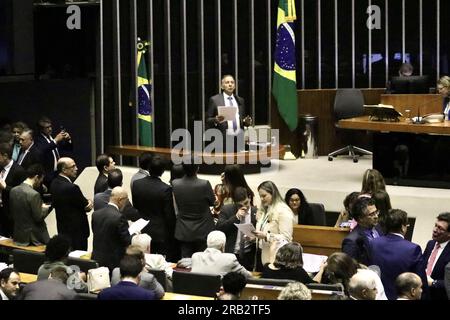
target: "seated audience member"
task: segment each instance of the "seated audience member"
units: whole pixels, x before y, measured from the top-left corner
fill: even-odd
[[[283,288],[278,297],[277,300],[310,300],[312,299],[311,290],[306,287],[303,283],[298,282],[294,282],[288,284]]]
[[[353,275],[350,279],[348,286],[349,295],[351,299],[356,300],[375,300],[377,294],[376,277],[376,273],[370,270],[366,269],[358,269],[357,273]]]
[[[302,283],[309,283],[314,282],[308,274],[303,268],[303,260],[302,256],[303,252],[300,244],[296,242],[292,242],[284,245],[278,250],[274,262],[269,264],[265,264],[262,274],[262,278],[286,279],[290,279],[295,280]]]
[[[134,245],[130,245],[127,249],[125,255],[132,256],[139,258],[142,263],[143,269],[140,275],[140,280],[138,285],[143,288],[153,290],[155,294],[155,298],[159,299],[163,297],[165,293],[163,288],[159,282],[156,279],[153,274],[146,272],[145,267],[146,263],[144,254],[142,250],[138,246]],[[120,282],[121,275],[119,266],[112,271],[111,285],[115,285]]]
[[[43,265],[40,266],[37,276],[37,280],[48,279],[51,271],[53,268],[62,266],[63,267],[67,267],[65,262],[70,252],[70,241],[65,237],[60,235],[56,235],[51,238],[47,244],[45,252],[45,257],[46,259]]]
[[[293,213],[294,224],[311,225],[315,224],[314,214],[302,191],[296,188],[292,188],[287,191],[285,198],[285,203],[289,206]]]
[[[152,154],[149,152],[143,152],[139,157],[139,170],[132,176],[130,184],[130,190],[134,189],[133,188],[133,185],[135,181],[146,177],[150,175],[149,172],[149,166],[152,159]]]
[[[404,210],[395,209],[390,210],[386,218],[386,226],[387,234],[371,241],[370,244],[370,259],[371,264],[376,265],[380,268],[381,273],[381,277],[388,299],[392,300],[396,299],[395,281],[397,276],[405,272],[411,272],[415,273],[421,277],[423,282],[426,283],[425,267],[422,258],[422,251],[420,246],[409,241],[403,238],[407,231],[407,214]]]
[[[110,156],[106,154],[102,154],[98,156],[97,157],[96,162],[96,166],[99,172],[99,174],[95,182],[94,191],[94,195],[98,193],[103,192],[108,188],[107,180],[108,172],[111,170],[115,169],[115,163],[111,156]]]
[[[335,227],[350,227],[353,217],[351,213],[354,202],[357,200],[360,193],[358,192],[352,192],[346,196],[343,202],[344,208],[340,213],[337,220],[335,224]]]
[[[357,260],[357,262],[365,265],[369,265],[369,245],[372,240],[379,237],[382,233],[378,226],[378,211],[372,198],[364,197],[360,197],[355,202],[352,209],[352,213],[354,218],[358,224],[344,239],[342,243],[342,251]]]
[[[223,276],[227,273],[233,271],[242,274],[246,277],[251,277],[251,272],[247,271],[238,261],[235,255],[231,253],[224,253],[226,238],[225,234],[220,231],[213,231],[208,234],[207,241],[207,249],[202,252],[197,252],[192,255],[192,266],[191,271],[199,273],[216,274]]]
[[[361,194],[367,194],[372,195],[378,191],[381,190],[386,191],[386,185],[384,179],[382,175],[378,170],[374,169],[367,169],[363,175]]]
[[[19,287],[20,281],[21,283],[19,272],[12,268],[4,268],[0,273],[0,300],[14,300],[18,296],[20,288]]]
[[[41,185],[44,178],[44,170],[41,165],[36,164],[30,166],[27,170],[27,178],[23,183],[13,188],[10,193],[10,203],[11,213],[14,219],[14,228],[13,237],[14,243],[20,246],[37,245],[46,244],[49,240],[49,236],[46,224],[45,219],[49,213],[49,209],[50,205],[43,204],[41,196],[37,190]]]
[[[125,255],[120,262],[120,267],[121,281],[117,284],[109,288],[104,289],[99,293],[98,298],[100,300],[156,300],[156,295],[154,291],[145,289],[138,286],[138,285],[143,267],[142,260],[134,256]]]
[[[40,280],[32,283],[27,284],[22,291],[20,298],[22,300],[73,300],[77,297],[75,291],[68,289],[67,282],[69,275],[65,267],[57,267],[53,268],[48,279],[44,280]]]
[[[395,286],[397,294],[397,300],[420,300],[422,293],[422,282],[421,278],[417,275],[410,272],[406,272],[401,274],[396,278],[395,282]]]
[[[229,272],[223,276],[222,281],[222,286],[217,298],[219,300],[239,300],[242,292],[245,287],[247,283],[246,277],[240,273],[234,272]]]
[[[140,248],[140,250],[144,253],[145,259],[145,263],[146,263],[145,267],[149,269],[153,269],[165,271],[167,277],[171,278],[173,270],[170,263],[166,261],[164,256],[160,254],[151,254],[151,238],[148,234],[144,234],[139,234],[132,237],[131,244]]]
[[[13,144],[12,155],[11,157],[13,161],[17,162],[19,155],[21,147],[20,142],[20,136],[25,129],[28,129],[28,126],[23,122],[19,121],[14,123],[13,123],[11,127],[11,131],[13,135],[14,139]]]
[[[251,206],[247,191],[244,187],[236,187],[234,197],[234,203],[224,205],[221,210],[218,220],[216,224],[216,229],[225,233],[226,239],[225,252],[236,254],[239,262],[248,270],[252,270],[255,262],[255,253],[256,247],[255,242],[245,237],[243,233],[238,230],[235,224],[249,224],[256,225],[256,216],[257,208]]]

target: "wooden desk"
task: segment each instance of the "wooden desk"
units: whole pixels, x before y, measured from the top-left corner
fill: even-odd
[[[411,112],[411,116],[417,116],[419,110],[420,108],[420,115],[424,115],[430,113],[438,113],[442,112],[443,97],[438,94],[382,94],[380,97],[380,104],[392,105],[395,109],[405,115],[405,110],[409,109]]]
[[[258,300],[277,300],[278,296],[284,287],[276,286],[272,286],[252,284],[247,284],[243,291],[242,291],[240,300],[253,300],[253,297],[258,297]],[[312,300],[328,300],[334,292],[333,291],[312,289],[314,290],[311,290]]]
[[[349,233],[349,228],[341,228],[317,226],[298,225],[294,225],[293,232],[293,241],[299,242],[302,246],[305,253],[309,253],[329,256],[330,255],[335,252],[340,252],[342,241]]]
[[[191,295],[181,294],[170,292],[166,292],[162,299],[160,300],[214,300],[214,298],[210,297],[203,296],[199,296]]]
[[[21,272],[19,273],[20,277],[21,283],[25,283],[26,284],[37,281],[37,275],[35,274],[23,273]]]
[[[8,253],[9,253],[14,249],[19,249],[27,251],[40,252],[45,252],[45,245],[39,246],[19,246],[15,244],[14,243],[12,239],[3,239],[5,240],[0,240],[0,249],[2,249]]]

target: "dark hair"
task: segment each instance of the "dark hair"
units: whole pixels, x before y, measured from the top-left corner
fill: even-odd
[[[37,127],[40,129],[42,129],[43,128],[45,123],[49,123],[52,124],[52,121],[46,116],[41,116],[37,123]]]
[[[450,231],[450,212],[443,212],[445,213],[441,213],[437,216],[437,220],[442,221],[443,221],[447,222],[448,226],[447,231]]]
[[[174,164],[171,169],[170,174],[170,182],[171,182],[176,179],[182,178],[185,174],[185,172],[182,164]]]
[[[381,215],[384,215],[392,208],[389,195],[386,191],[383,190],[379,190],[372,195],[372,197],[378,210],[379,210]]]
[[[109,160],[110,156],[107,154],[100,154],[96,159],[96,166],[99,172],[102,173],[104,168],[104,166],[108,166],[109,164]]]
[[[150,163],[153,156],[150,152],[143,152],[139,157],[139,166],[140,168],[145,170],[149,170]]]
[[[66,168],[66,163],[63,161],[58,160],[57,165],[57,172],[60,173]]]
[[[32,178],[36,176],[40,177],[44,176],[45,172],[43,167],[41,164],[37,163],[30,165],[26,170],[27,178]]]
[[[278,249],[273,265],[278,268],[295,269],[303,266],[303,261],[302,256],[303,252],[302,247],[298,242],[291,242],[284,245]]]
[[[365,193],[372,194],[380,190],[386,190],[386,187],[384,179],[382,175],[378,170],[374,169],[367,169],[364,174],[363,177],[361,193]]]
[[[233,75],[229,74],[224,74],[221,79],[222,82],[226,77],[232,77],[234,79]]]
[[[234,191],[233,198],[234,202],[240,202],[246,200],[248,197],[248,193],[246,188],[242,187],[236,187]]]
[[[9,281],[10,275],[13,273],[19,274],[19,271],[14,268],[9,267],[7,268],[6,268],[1,271],[0,272],[0,281],[2,280],[6,282]]]
[[[182,166],[186,176],[191,177],[195,176],[197,174],[199,167],[199,165],[195,163],[195,158],[193,157],[189,157],[187,158],[183,158]]]
[[[246,181],[243,173],[240,166],[237,164],[232,165],[226,165],[224,172],[224,182],[226,185],[234,202],[238,202],[234,198],[234,190],[238,187],[242,187],[246,188],[248,196],[253,204],[254,193],[253,192]]]
[[[16,121],[18,122],[14,122],[11,126],[11,129],[18,128],[22,130],[22,131],[27,128],[28,128],[28,125],[25,123],[21,121]]]
[[[222,285],[225,293],[229,293],[234,295],[239,296],[242,291],[246,285],[247,283],[246,277],[242,274],[237,272],[229,272],[223,276],[222,281]]]
[[[60,280],[62,283],[66,284],[68,279],[69,275],[67,271],[66,267],[60,266],[52,269],[50,272],[51,277],[54,279]]]
[[[107,183],[109,188],[113,189],[113,188],[118,186],[122,186],[123,180],[123,175],[121,170],[117,168],[109,171],[108,172]]]
[[[8,159],[11,159],[12,155],[12,147],[10,143],[2,142],[4,143],[0,143],[0,154],[5,155],[7,155]]]
[[[45,255],[48,262],[52,262],[59,261],[67,257],[70,251],[70,245],[71,247],[70,241],[64,236],[60,235],[56,235],[50,239],[46,246]]]
[[[158,155],[154,155],[156,156],[153,156],[150,162],[149,171],[151,176],[155,177],[159,177],[164,173],[165,167],[165,163],[164,159],[160,156]]]
[[[407,214],[405,211],[398,209],[393,209],[388,211],[388,213],[385,219],[385,224],[386,232],[400,232],[402,227],[403,226],[408,224]]]
[[[141,273],[143,269],[142,260],[135,256],[128,255],[124,255],[120,262],[119,266],[120,268],[120,273],[122,278],[126,277],[130,277],[135,278]]]
[[[323,283],[333,283],[331,284],[339,283],[343,284],[345,290],[348,292],[348,284],[350,279],[353,275],[357,273],[358,263],[352,257],[345,253],[341,252],[335,252],[328,257],[327,262],[326,268],[325,266]]]
[[[363,218],[367,211],[367,207],[375,204],[374,200],[372,198],[364,197],[359,197],[354,203],[352,209],[352,215],[355,220],[358,221],[362,218]]]
[[[286,204],[290,207],[289,205],[289,201],[291,197],[295,194],[299,195],[300,201],[300,205],[298,214],[299,218],[299,223],[303,223],[306,221],[302,221],[304,218],[309,216],[312,214],[312,210],[306,198],[301,190],[296,188],[291,188],[286,192],[285,199]]]
[[[358,192],[352,192],[346,196],[343,202],[344,207],[350,216],[349,218],[353,218],[352,217],[351,213],[354,202],[359,198],[357,197],[361,194]]]

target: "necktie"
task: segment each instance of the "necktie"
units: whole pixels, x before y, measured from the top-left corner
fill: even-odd
[[[374,239],[379,237],[379,234],[376,229],[372,229],[371,234],[372,232],[372,238],[374,238]]]
[[[4,180],[4,178],[6,171],[3,167],[2,170],[0,172],[0,180]],[[3,205],[2,200],[2,192],[0,192],[0,207],[4,206]]]
[[[426,272],[427,276],[430,276],[432,272],[433,266],[435,262],[439,248],[440,248],[440,244],[438,243],[436,243],[436,245],[431,254],[428,262]]]
[[[235,131],[237,129],[237,125],[236,118],[234,118],[232,122],[233,124],[233,130]],[[232,99],[232,97],[230,96],[226,99],[228,99],[228,104],[229,106],[233,106]]]
[[[21,152],[23,151],[21,151],[18,158],[18,161],[17,161],[19,165],[21,165],[25,156],[26,152],[26,151]]]

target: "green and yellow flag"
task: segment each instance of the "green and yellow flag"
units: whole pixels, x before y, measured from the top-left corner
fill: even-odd
[[[151,97],[152,83],[148,76],[144,53],[148,44],[147,42],[138,41],[137,63],[138,67],[137,77],[138,89],[138,115],[139,145],[153,147],[153,125],[152,116],[153,112],[151,102]]]
[[[295,46],[295,35],[293,29],[293,24],[296,19],[295,0],[279,0],[277,19],[277,34],[275,51],[274,56],[274,71],[272,93],[277,103],[279,112],[291,131],[296,129],[298,120],[297,109],[296,63]]]

